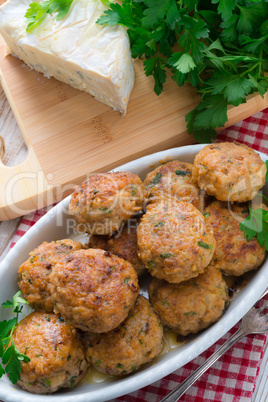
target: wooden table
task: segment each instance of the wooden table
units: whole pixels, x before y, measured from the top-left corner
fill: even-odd
[[[27,155],[27,147],[26,147],[20,131],[9,105],[2,88],[0,88],[0,155],[3,163],[9,166],[17,165],[25,159]],[[268,399],[268,348],[266,344],[266,348],[260,371],[258,378],[254,395],[253,402],[266,402]],[[20,218],[4,222],[0,222],[0,262],[1,262],[9,250],[12,239],[20,222]],[[2,138],[4,139],[5,146],[5,150],[4,150]]]

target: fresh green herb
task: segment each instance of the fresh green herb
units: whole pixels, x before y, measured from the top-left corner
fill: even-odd
[[[191,172],[187,171],[179,170],[175,170],[175,174],[177,175],[184,176],[182,177],[189,175],[191,175]]]
[[[155,266],[155,262],[153,260],[149,260],[147,263],[149,270],[153,270],[153,269]]]
[[[197,315],[197,313],[193,311],[188,312],[184,313],[184,316],[190,316]]]
[[[206,212],[202,215],[206,218],[208,218],[210,215],[210,213],[208,212]]]
[[[157,173],[153,180],[152,180],[150,184],[153,186],[156,184],[158,184],[161,180],[162,175],[161,173]]]
[[[168,258],[172,256],[172,253],[162,253],[161,252],[160,257],[164,259]]]
[[[128,284],[128,283],[131,279],[131,277],[128,277],[124,279],[123,284]]]
[[[244,235],[249,242],[251,240],[256,236],[258,243],[268,251],[268,212],[261,208],[254,210],[249,206],[249,214],[247,218],[240,223],[240,230],[244,231]]]
[[[28,20],[28,24],[26,28],[26,32],[30,33],[32,32],[43,23],[47,14],[53,14],[58,13],[56,19],[56,20],[60,20],[64,18],[68,14],[73,1],[74,0],[46,0],[48,1],[34,2],[30,3],[29,7],[26,12],[25,16]],[[108,7],[110,6],[110,0],[99,0]]]
[[[167,71],[171,70],[173,79],[180,87],[189,82],[201,96],[199,104],[186,117],[188,132],[193,134],[196,140],[200,142],[207,142],[216,137],[216,128],[224,125],[227,120],[227,105],[237,106],[246,101],[246,96],[256,92],[263,96],[268,89],[268,79],[263,73],[268,70],[267,56],[268,52],[268,36],[267,25],[268,1],[228,0],[122,0],[120,4],[111,2],[110,7],[96,23],[113,25],[120,24],[126,27],[130,40],[132,54],[133,58],[144,57],[144,69],[147,76],[153,75],[155,82],[154,90],[158,95],[163,91],[163,87],[167,77]]]
[[[159,222],[154,223],[154,227],[160,227],[164,226],[164,222],[163,221],[159,221]]]
[[[167,300],[163,299],[162,298],[161,303],[163,306],[169,306],[169,302]]]
[[[120,363],[118,363],[116,367],[119,368],[123,368],[123,365]]]
[[[202,241],[198,241],[198,244],[199,246],[204,248],[205,249],[210,249],[211,248],[210,245]]]
[[[30,33],[37,28],[37,27],[41,25],[47,15],[47,14],[51,14],[58,13],[56,20],[60,20],[67,15],[70,9],[73,0],[47,0],[49,1],[38,2],[40,3],[34,2],[30,3],[29,7],[26,12],[25,16],[28,20],[28,24],[26,30],[29,34]]]
[[[45,379],[44,377],[43,382],[46,387],[49,387],[51,384],[51,380],[50,380],[46,378]]]
[[[28,304],[27,301],[20,297],[21,293],[19,290],[13,297],[12,301],[8,300],[2,304],[2,308],[12,308],[16,316],[8,321],[4,320],[0,322],[0,357],[2,360],[2,366],[0,363],[0,379],[4,373],[9,374],[9,379],[14,385],[20,378],[20,374],[22,370],[21,365],[21,361],[27,363],[30,361],[30,358],[24,354],[19,352],[13,342],[12,335],[18,323],[18,317],[22,310],[23,306],[20,306],[20,304]]]

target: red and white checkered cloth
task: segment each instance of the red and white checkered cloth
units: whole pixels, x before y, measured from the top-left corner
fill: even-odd
[[[251,402],[253,393],[263,354],[266,341],[266,337],[261,335],[253,336],[249,335],[238,342],[199,379],[187,392],[181,399],[182,402],[196,402],[211,401],[218,402],[222,401],[226,402]],[[187,377],[236,331],[238,327],[238,324],[215,344],[195,359],[175,372],[153,384],[127,395],[118,398],[113,401],[140,402],[157,402],[166,395]],[[249,146],[268,155],[268,108],[263,111],[229,128],[222,131],[218,136],[218,141],[238,141],[244,143]],[[47,212],[47,207],[23,218],[13,240],[11,246],[12,248],[19,238]]]

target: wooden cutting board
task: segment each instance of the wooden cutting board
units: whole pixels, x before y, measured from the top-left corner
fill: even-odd
[[[31,70],[20,60],[11,56],[5,57],[4,41],[0,36],[0,80],[23,135],[29,151],[27,159],[18,167],[6,167],[0,161],[0,221],[17,217],[60,200],[72,191],[74,185],[80,183],[89,174],[93,172],[107,171],[126,162],[151,153],[173,147],[194,143],[194,139],[186,131],[185,115],[198,104],[198,97],[190,86],[186,85],[180,89],[169,77],[162,94],[158,97],[153,90],[153,79],[145,76],[141,61],[134,61],[135,75],[135,86],[132,92],[126,116],[122,118],[119,113],[114,111],[109,107],[98,102],[92,97],[54,79],[48,79],[36,72]],[[268,94],[263,100],[259,95],[251,95],[247,102],[238,107],[229,109],[227,126],[242,120],[268,106]]]

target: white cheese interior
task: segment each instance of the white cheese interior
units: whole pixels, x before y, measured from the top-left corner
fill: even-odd
[[[127,31],[122,26],[101,26],[95,23],[107,8],[100,0],[73,0],[69,13],[60,21],[55,20],[57,15],[47,15],[45,21],[35,30],[31,33],[26,33],[27,20],[24,16],[32,0],[8,0],[0,9],[0,31],[12,53],[31,67],[48,77],[52,76],[80,90],[88,92],[98,100],[125,114],[129,98],[134,82],[134,73]]]

